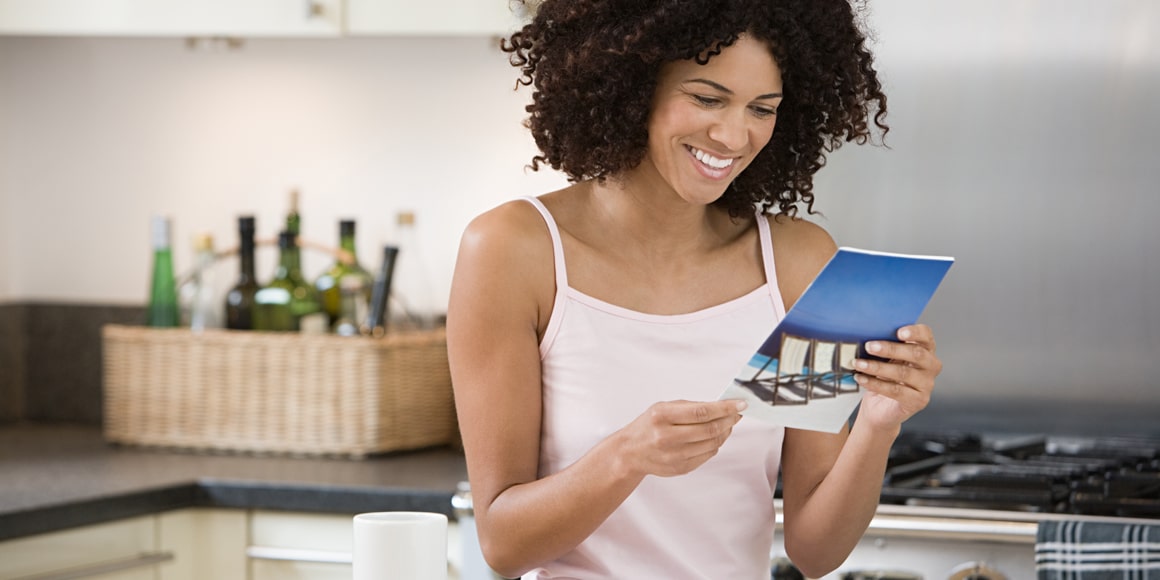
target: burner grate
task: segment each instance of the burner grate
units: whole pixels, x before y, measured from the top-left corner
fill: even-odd
[[[1042,437],[1009,438],[986,442],[977,435],[904,433],[893,447],[883,483],[882,502],[889,503],[1136,517],[1160,517],[1160,441],[1128,439],[1049,439]]]

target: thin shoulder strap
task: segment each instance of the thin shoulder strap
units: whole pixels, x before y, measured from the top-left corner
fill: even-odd
[[[781,294],[776,273],[772,240],[772,236],[767,216],[758,210],[756,217],[759,233],[763,266],[769,292],[779,319],[784,318],[786,310]]]
[[[567,281],[567,276],[561,237],[556,223],[551,214],[539,199],[529,196],[520,198],[530,203],[539,211],[545,221],[551,236],[554,256],[554,265],[557,289],[558,294],[562,293],[568,286]]]
[[[542,216],[548,228],[551,237],[553,248],[556,289],[552,310],[544,334],[541,338],[539,346],[541,360],[547,357],[561,326],[567,304],[566,296],[568,287],[567,274],[561,237],[556,223],[551,214],[539,199],[530,196],[521,198],[534,206]]]

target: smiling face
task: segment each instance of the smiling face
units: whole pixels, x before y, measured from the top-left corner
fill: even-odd
[[[661,70],[649,120],[649,145],[645,159],[635,170],[662,181],[681,198],[691,203],[708,204],[719,198],[728,186],[772,138],[782,91],[781,72],[766,43],[743,36],[703,66],[691,60],[668,63]]]

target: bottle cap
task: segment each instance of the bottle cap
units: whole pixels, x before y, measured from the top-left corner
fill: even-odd
[[[160,250],[169,249],[171,245],[170,240],[170,221],[167,216],[157,215],[153,215],[151,223],[152,241],[152,245],[155,250]]]
[[[355,220],[341,220],[339,226],[340,224],[340,237],[355,236]]]
[[[252,216],[242,216],[238,218],[239,231],[251,233],[255,231],[255,218]]]
[[[203,233],[195,236],[194,239],[194,250],[198,252],[205,251],[212,252],[214,248],[212,235],[207,233]]]

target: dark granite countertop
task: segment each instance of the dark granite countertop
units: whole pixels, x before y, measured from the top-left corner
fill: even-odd
[[[447,448],[389,454],[360,460],[186,453],[113,446],[104,442],[99,427],[29,423],[0,426],[0,540],[188,507],[219,507],[337,513],[406,510],[439,512],[453,517],[450,501],[458,482],[468,479],[462,452]]]

